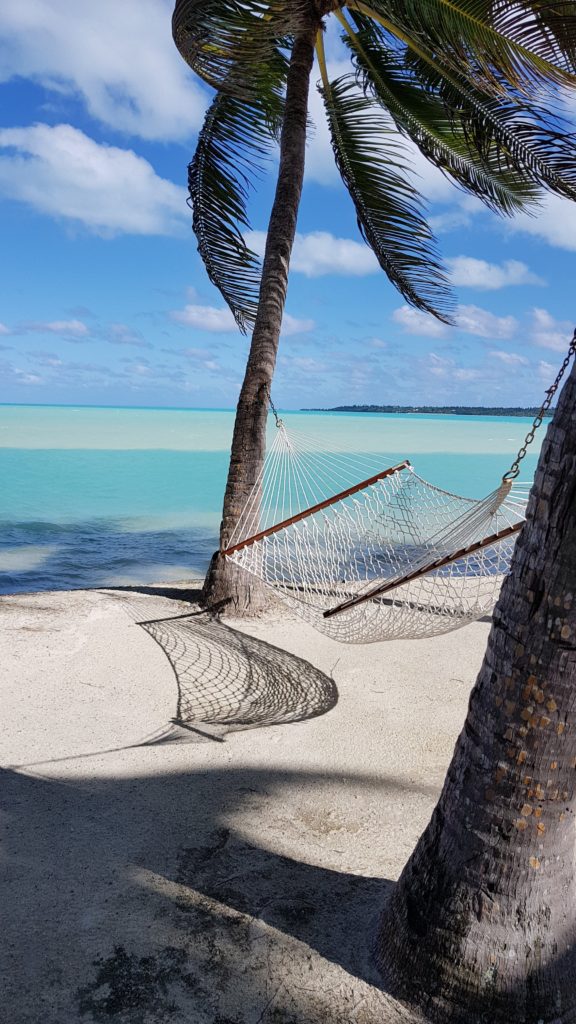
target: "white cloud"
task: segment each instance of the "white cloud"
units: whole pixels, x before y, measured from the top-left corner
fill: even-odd
[[[198,127],[206,104],[206,95],[176,50],[171,35],[172,0],[101,0],[92,4],[82,4],[80,17],[78,0],[27,0],[20,3],[5,3],[0,6],[0,34],[5,41],[0,50],[0,81],[19,76],[37,81],[53,93],[81,97],[92,117],[114,129],[149,139],[172,140],[185,139]]]
[[[455,361],[438,356],[435,352],[430,352],[427,360],[424,365],[428,372],[436,377],[447,377],[454,367],[454,362]]]
[[[467,256],[460,256],[445,260],[451,273],[451,280],[454,285],[475,288],[481,290],[494,290],[513,285],[540,285],[544,282],[536,275],[532,273],[526,264],[516,260],[508,260],[500,265]]]
[[[547,310],[535,307],[532,311],[532,321],[531,340],[534,345],[560,352],[566,352],[573,333],[572,325],[567,321],[557,321]]]
[[[335,186],[341,184],[341,178],[335,163],[323,101],[316,84],[321,76],[317,64],[315,63],[311,79],[311,85],[309,95],[309,118],[312,125],[308,133],[305,170],[306,180],[311,180],[323,185]],[[336,78],[350,70],[350,60],[332,60],[327,63],[330,76]],[[330,18],[328,24],[334,20]]]
[[[506,365],[513,366],[527,365],[529,360],[517,353],[510,352],[503,350],[491,350],[489,353],[490,356],[498,360]]]
[[[43,366],[54,368],[58,368],[64,365],[63,361],[54,353],[42,351],[29,351],[28,354],[33,360],[39,363]]]
[[[228,307],[216,307],[192,304],[188,304],[181,310],[175,310],[170,313],[170,318],[181,324],[201,330],[216,333],[234,332],[238,329],[233,316]],[[282,336],[289,336],[310,331],[315,325],[312,319],[298,319],[285,312],[283,319],[282,330]]]
[[[193,361],[199,362],[211,358],[212,354],[209,349],[195,348],[187,348],[178,353]]]
[[[478,368],[465,368],[461,367],[455,369],[453,372],[453,378],[462,382],[472,382],[472,381],[484,379],[485,375],[484,371]]]
[[[442,357],[431,351],[425,359],[420,360],[419,364],[424,373],[442,381],[447,385],[452,381],[456,381],[462,384],[472,384],[476,382],[488,383],[492,386],[498,382],[498,371],[494,366],[474,367],[460,365],[452,358]],[[441,392],[447,399],[451,398],[448,391]]]
[[[446,325],[431,315],[406,305],[398,308],[393,312],[392,317],[393,321],[401,326],[405,333],[417,335],[425,337],[441,337],[445,335],[448,329]]]
[[[541,359],[538,364],[538,374],[540,379],[550,384],[552,383],[556,376],[558,371],[558,367]]]
[[[429,225],[436,235],[449,232],[458,228],[467,226],[470,224],[472,217],[470,212],[461,207],[448,210],[428,218]]]
[[[362,276],[377,272],[379,265],[372,251],[365,243],[343,238],[338,238],[326,231],[314,231],[307,234],[296,233],[290,266],[291,271],[302,273],[309,277],[316,277],[331,274],[357,276]],[[251,231],[246,236],[247,242],[259,255],[263,255],[266,239],[266,233],[262,231]]]
[[[32,127],[0,129],[0,195],[24,202],[42,213],[80,223],[98,234],[175,234],[184,229],[186,219],[185,190],[158,176],[148,161],[129,150],[98,144],[76,128],[65,124],[53,126],[38,124]]]
[[[293,369],[300,373],[313,374],[325,373],[329,368],[328,364],[315,359],[311,357],[301,356],[280,356],[280,365],[288,370]]]
[[[473,305],[459,305],[454,318],[455,326],[466,333],[486,338],[499,339],[509,338],[516,332],[518,325],[514,317],[509,316],[501,318],[485,310]],[[391,316],[394,322],[400,325],[405,333],[426,337],[444,337],[450,331],[449,327],[436,319],[431,315],[405,305],[396,309]]]
[[[523,232],[542,239],[551,245],[565,250],[576,251],[576,203],[555,195],[547,195],[542,202],[541,211],[538,215],[532,216],[523,213],[516,216],[509,224],[512,230]]]
[[[82,339],[89,335],[89,328],[82,321],[76,320],[61,320],[63,321],[40,322],[29,323],[24,326],[26,331],[42,333],[46,332],[70,337],[76,339]]]
[[[445,204],[453,204],[455,208],[462,206],[466,209],[476,209],[476,202],[470,203],[470,199],[458,189],[454,183],[423,155],[415,143],[406,140],[404,143],[407,162],[412,173],[413,183],[425,198],[430,201]]]
[[[287,313],[285,313],[283,317],[281,334],[285,337],[291,336],[302,333],[306,333],[312,330],[315,326],[315,322],[311,319],[302,319],[296,318]]]
[[[49,333],[58,335],[63,338],[70,341],[83,341],[89,336],[90,331],[86,324],[76,318],[71,320],[39,321],[28,321],[20,322],[11,329],[0,324],[0,334],[14,335],[37,334]]]
[[[513,316],[499,317],[474,305],[462,305],[458,307],[455,319],[455,325],[467,333],[484,338],[503,339],[512,337],[516,332],[518,324]]]
[[[237,326],[233,316],[228,307],[215,307],[193,304],[188,304],[181,310],[175,310],[170,313],[170,317],[175,321],[187,326],[214,333],[237,331]]]

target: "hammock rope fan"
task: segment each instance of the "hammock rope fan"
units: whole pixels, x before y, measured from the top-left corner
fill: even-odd
[[[520,464],[549,407],[576,348],[576,331],[567,355],[512,466],[496,489],[484,499],[464,498],[433,485],[418,475],[408,460],[384,467],[376,455],[361,455],[341,448],[334,452],[302,432],[288,431],[267,394],[276,425],[275,437],[267,452],[262,470],[246,502],[234,532],[222,555],[269,586],[317,629],[343,643],[366,643],[394,639],[423,638],[449,632],[492,612],[505,574],[509,572],[515,542],[524,522],[529,486],[517,482]]]

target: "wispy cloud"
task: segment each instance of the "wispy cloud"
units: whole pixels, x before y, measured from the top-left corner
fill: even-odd
[[[228,307],[216,307],[194,304],[187,304],[183,309],[171,311],[170,318],[176,322],[184,325],[205,331],[217,333],[228,333],[238,330],[233,316]]]
[[[315,320],[306,318],[297,318],[287,313],[283,317],[281,333],[283,337],[287,337],[310,332],[315,328]]]
[[[392,315],[392,320],[400,326],[405,333],[411,334],[423,337],[428,337],[435,338],[442,337],[447,334],[448,330],[447,326],[434,317],[407,305],[403,305],[395,310]]]
[[[532,319],[530,339],[534,345],[560,352],[566,352],[573,333],[573,326],[567,321],[556,320],[546,309],[536,307],[532,311]]]
[[[455,323],[458,328],[466,333],[484,338],[499,339],[507,339],[513,337],[518,328],[518,321],[512,316],[499,317],[486,310],[474,305],[462,305],[458,307],[455,319]]]
[[[70,341],[83,341],[87,339],[91,331],[81,320],[73,319],[71,320],[39,321],[21,321],[11,328],[6,327],[0,333],[5,335],[52,334]]]
[[[393,321],[401,326],[404,332],[418,336],[437,338],[446,337],[456,328],[468,334],[484,338],[500,339],[511,338],[516,332],[519,325],[513,316],[499,317],[486,310],[474,305],[459,305],[454,318],[454,329],[436,319],[431,315],[405,305],[396,309],[392,315]]]
[[[28,355],[35,361],[44,366],[55,368],[63,366],[64,362],[56,353],[44,351],[35,351],[33,350],[28,352]]]
[[[541,202],[540,212],[534,216],[526,214],[519,214],[508,223],[511,230],[525,233],[543,240],[552,246],[569,251],[576,251],[576,203],[555,195],[547,195]]]
[[[508,260],[499,265],[471,257],[463,255],[445,260],[450,272],[452,283],[457,286],[473,288],[479,290],[497,290],[505,287],[519,285],[544,285],[543,280],[533,273],[525,263],[515,260]]]
[[[186,326],[213,333],[225,333],[236,332],[238,329],[233,316],[228,307],[216,307],[193,304],[188,304],[181,310],[173,310],[169,315],[172,320]],[[285,337],[310,331],[315,327],[314,321],[310,319],[299,319],[285,312],[283,319],[282,333]]]
[[[50,333],[77,339],[84,339],[89,335],[90,331],[86,324],[78,320],[58,320],[60,321],[38,322],[25,323],[22,328],[25,333]]]
[[[557,365],[556,365],[543,360],[539,361],[537,369],[540,379],[545,382],[550,384],[554,380],[558,370]]]
[[[511,352],[504,350],[491,350],[488,355],[509,366],[520,366],[528,364],[528,359],[518,353]]]
[[[122,323],[111,323],[104,333],[106,340],[113,344],[118,345],[131,346],[143,348],[151,348],[150,343],[146,341],[140,333],[127,325]]]
[[[149,162],[132,151],[97,143],[79,130],[67,124],[52,126],[39,124],[29,127],[0,129],[0,195],[23,202],[44,214],[76,223],[100,235],[132,234],[143,235],[169,235],[183,233],[186,221],[185,190],[171,182],[158,176]]]
[[[297,233],[292,253],[290,269],[294,272],[303,274],[311,278],[331,274],[353,276],[362,276],[378,272],[380,268],[372,250],[363,242],[345,238],[339,238],[326,231],[314,231],[306,234]],[[252,231],[247,234],[247,242],[253,250],[263,256],[267,233],[260,231]]]

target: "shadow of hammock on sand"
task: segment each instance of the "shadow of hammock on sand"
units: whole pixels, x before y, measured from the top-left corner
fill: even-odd
[[[120,600],[131,618],[155,640],[170,662],[176,679],[177,695],[175,714],[171,721],[137,742],[116,747],[80,752],[61,757],[10,765],[12,770],[102,756],[111,753],[150,746],[165,746],[207,741],[224,742],[225,733],[251,728],[300,722],[324,715],[338,703],[338,691],[334,680],[304,660],[264,641],[245,634],[200,611],[168,618],[140,621],[138,604],[121,596]],[[158,595],[157,587],[142,592]]]
[[[325,714],[336,705],[338,698],[337,687],[332,679],[306,661],[266,642],[243,633],[204,613],[188,614],[180,616],[139,622],[165,653],[174,671],[178,690],[176,713],[172,722],[184,728],[223,727],[223,731],[304,721]]]

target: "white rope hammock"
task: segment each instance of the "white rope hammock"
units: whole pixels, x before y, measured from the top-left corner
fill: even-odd
[[[375,458],[344,450],[330,453],[305,434],[287,431],[283,422],[277,418],[278,430],[224,556],[268,585],[322,632],[344,643],[363,643],[403,638],[421,638],[445,633],[491,613],[510,562],[515,540],[524,520],[528,487],[505,479],[495,491],[482,500],[464,498],[441,489],[419,477],[408,461],[383,468]]]

